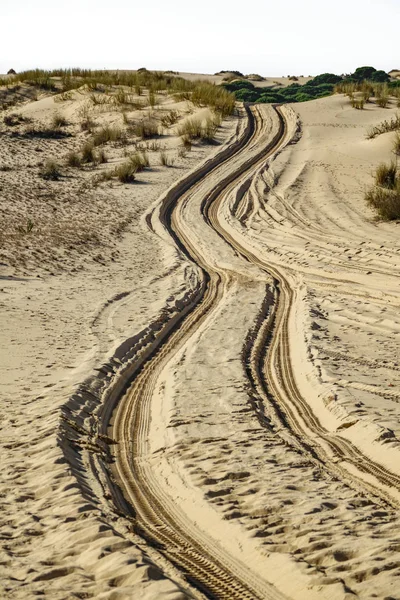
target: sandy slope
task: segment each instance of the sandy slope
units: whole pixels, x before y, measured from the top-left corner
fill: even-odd
[[[1,596],[25,598],[45,593],[50,598],[94,597],[124,597],[125,586],[147,598],[159,597],[164,593],[170,598],[182,598],[176,583],[172,584],[151,561],[142,541],[130,533],[129,541],[118,533],[118,524],[110,522],[102,511],[83,496],[57,442],[60,420],[60,408],[95,367],[100,366],[118,344],[147,325],[180,289],[185,276],[185,269],[173,248],[162,245],[140,220],[144,213],[169,185],[217,148],[196,145],[185,158],[178,158],[174,149],[175,169],[160,167],[158,152],[148,154],[154,168],[137,176],[142,185],[107,184],[93,189],[89,184],[94,170],[66,171],[71,181],[45,182],[38,177],[37,156],[61,158],[77,140],[30,140],[2,137],[0,147],[2,165],[6,160],[13,170],[1,172],[3,237],[2,253],[1,300],[2,461],[1,486],[2,541],[1,560]],[[23,106],[19,112],[45,124],[50,122],[55,112],[64,112],[71,123],[70,130],[76,132],[80,106],[78,101],[59,104],[47,99]],[[23,236],[17,226],[24,225],[31,215],[39,231]],[[92,115],[95,121],[105,123],[122,118],[117,113]],[[221,141],[230,136],[235,124],[233,120],[225,124],[219,134]],[[108,147],[109,167],[120,158],[120,149]],[[173,149],[177,138],[169,134],[162,142]],[[58,219],[48,219],[54,205],[59,212]],[[187,110],[167,101],[167,109]],[[78,245],[81,234],[90,240],[84,246]],[[15,158],[9,153],[18,145],[22,146]],[[51,205],[46,204],[40,194],[50,196]],[[77,199],[76,188],[85,189]],[[89,235],[97,235],[92,245]]]
[[[213,185],[267,146],[278,130],[277,116],[270,107],[261,107],[262,128],[253,146],[216,172],[178,206],[177,222],[198,260],[222,279],[214,304],[200,324],[160,365],[154,380],[145,461],[149,463],[154,480],[189,523],[211,539],[217,554],[252,568],[253,577],[272,598],[397,598],[400,558],[397,513],[380,495],[396,504],[396,491],[349,476],[350,465],[339,472],[315,459],[276,419],[251,372],[260,324],[276,301],[276,284],[267,267],[282,272],[295,292],[289,324],[289,353],[297,386],[326,429],[333,435],[351,440],[363,453],[398,474],[397,353],[399,287],[398,268],[399,243],[395,224],[378,224],[363,203],[363,191],[377,162],[390,156],[390,134],[366,141],[365,128],[387,117],[387,109],[352,110],[339,96],[294,106],[302,121],[300,137],[295,113],[288,108],[288,144],[276,158],[258,163],[225,193],[212,219],[258,259],[251,265],[203,220],[202,203]],[[114,512],[90,475],[76,483],[74,473],[90,472],[89,461],[104,453],[104,446],[79,447],[67,441],[65,431],[73,441],[75,433],[65,421],[60,447],[57,443],[60,409],[93,368],[102,365],[121,343],[166,314],[164,308],[181,311],[188,290],[195,289],[201,279],[198,269],[174,247],[159,211],[158,198],[178,173],[155,169],[145,177],[153,185],[110,189],[115,226],[132,203],[136,204],[122,239],[107,246],[107,231],[100,223],[111,215],[104,212],[94,224],[103,234],[102,259],[86,261],[92,249],[74,259],[60,246],[66,264],[57,270],[45,243],[35,259],[21,241],[19,253],[26,264],[5,267],[2,283],[2,358],[3,399],[2,404],[2,583],[5,597],[26,598],[43,592],[50,598],[92,597],[124,598],[139,594],[145,598],[187,598],[187,587],[174,569],[132,532],[131,525]],[[68,411],[85,428],[91,415],[80,412],[83,401],[89,409],[91,400],[78,394]],[[231,120],[220,134],[232,143],[244,129]],[[206,150],[197,148],[179,172],[205,158]],[[107,211],[107,189],[89,192]]]

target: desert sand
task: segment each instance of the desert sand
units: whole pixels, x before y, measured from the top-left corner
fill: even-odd
[[[238,107],[235,115],[224,120],[212,145],[194,143],[190,152],[181,153],[176,124],[166,129],[157,150],[143,142],[107,145],[108,163],[81,170],[64,167],[60,181],[42,180],[38,174],[47,158],[62,160],[88,137],[79,127],[89,94],[74,92],[68,101],[45,97],[12,109],[26,119],[11,130],[0,124],[0,206],[1,350],[1,596],[20,600],[40,596],[57,599],[255,598],[309,600],[364,598],[399,599],[400,550],[399,521],[400,488],[399,365],[400,243],[396,223],[380,223],[363,199],[377,163],[391,158],[392,132],[367,140],[366,129],[397,113],[394,103],[384,110],[373,104],[356,111],[341,94],[297,105]],[[137,148],[147,151],[150,164],[131,185],[97,177]],[[24,136],[29,119],[46,127],[59,113],[66,118],[70,135],[52,139]],[[156,119],[174,109],[181,122],[196,115],[205,120],[210,112],[165,96],[158,98]],[[90,115],[97,125],[123,125],[121,113],[93,106]],[[160,153],[164,147],[174,166],[161,166]],[[128,121],[140,118],[144,110],[127,114]]]

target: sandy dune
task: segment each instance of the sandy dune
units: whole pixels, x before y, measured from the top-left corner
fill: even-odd
[[[276,110],[269,106],[252,107],[225,122],[218,133],[219,146],[197,146],[172,169],[161,169],[153,158],[153,169],[141,175],[142,185],[89,185],[93,173],[81,172],[66,189],[55,182],[37,183],[32,143],[18,137],[19,155],[9,163],[15,170],[2,172],[3,213],[2,284],[2,512],[1,581],[3,596],[20,599],[44,594],[48,598],[180,598],[193,597],[295,599],[399,598],[400,537],[397,533],[400,490],[398,403],[399,270],[397,225],[379,223],[364,203],[363,192],[378,161],[390,159],[391,133],[367,141],[366,128],[385,119],[395,108],[355,111],[341,95]],[[26,117],[48,121],[59,108],[47,99],[23,107]],[[38,238],[10,233],[16,218],[22,227],[33,213],[43,220]],[[37,141],[44,155],[68,152],[73,140]],[[62,201],[62,216],[53,223],[50,217],[56,194]],[[8,161],[9,139],[0,137],[0,162]],[[72,123],[79,108],[73,100],[62,108]],[[89,235],[88,243],[78,252],[67,247]],[[178,144],[172,132],[167,141],[172,153]],[[109,160],[120,161],[119,149],[113,149]],[[81,219],[73,202],[82,204]],[[115,114],[98,116],[113,122]]]

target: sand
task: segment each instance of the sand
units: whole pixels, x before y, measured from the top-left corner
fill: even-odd
[[[266,149],[280,129],[277,115],[269,105],[258,108],[262,128],[254,143],[212,172],[176,211],[176,226],[186,238],[197,263],[220,280],[210,309],[154,366],[141,451],[144,471],[172,514],[242,580],[249,580],[261,597],[298,599],[397,598],[400,552],[397,509],[399,501],[398,351],[399,251],[397,224],[378,222],[362,198],[377,163],[391,158],[392,133],[366,140],[366,129],[396,112],[396,108],[354,110],[341,95],[284,108],[288,131],[279,152],[259,162],[228,189],[211,218],[237,245],[236,250],[204,221],[203,202],[214,185]],[[149,151],[151,169],[137,175],[139,184],[93,183],[93,177],[111,164],[82,171],[65,170],[65,179],[52,183],[38,178],[39,163],[49,156],[62,157],[86,136],[79,132],[79,109],[84,97],[61,103],[46,99],[24,105],[18,113],[47,124],[56,112],[66,114],[72,136],[54,140],[0,137],[0,162],[13,168],[1,173],[2,214],[1,293],[2,468],[1,475],[1,584],[3,597],[20,599],[44,594],[48,598],[172,598],[199,597],[159,550],[139,536],[132,520],[117,512],[106,469],[99,480],[94,476],[119,450],[86,431],[104,417],[101,394],[85,395],[81,384],[104,369],[111,382],[118,377],[118,363],[109,363],[126,340],[149,333],[190,305],[201,287],[202,271],[175,246],[162,217],[167,189],[195,169],[233,146],[245,133],[245,117],[227,119],[218,133],[219,146],[196,146],[184,157],[179,157],[173,128],[163,140],[176,160],[174,168],[161,167],[157,151]],[[277,279],[292,292],[288,295],[286,355],[296,387],[319,422],[318,427],[294,405],[292,426],[284,428],[260,383],[255,356],[265,345],[261,334],[278,299]],[[286,402],[278,362],[265,357],[265,381]],[[338,457],[332,449],[332,443],[350,442],[357,458]],[[389,474],[388,483],[362,470],[366,464],[380,465]],[[100,112],[93,117],[102,123],[120,123],[120,114]],[[164,98],[165,110],[175,108],[186,119],[188,106]],[[108,148],[110,164],[123,160],[123,148]],[[244,260],[240,249],[253,254],[252,264]],[[31,233],[23,232],[30,218],[35,223]]]

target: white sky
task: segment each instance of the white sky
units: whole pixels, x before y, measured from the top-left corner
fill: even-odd
[[[265,75],[315,75],[322,72],[349,73],[359,66],[370,65],[387,71],[400,66],[399,26],[400,22],[400,0],[251,0],[202,0],[196,3],[189,0],[20,0],[0,0],[0,73],[13,69],[72,67],[136,69],[140,67],[208,73],[232,69]]]

